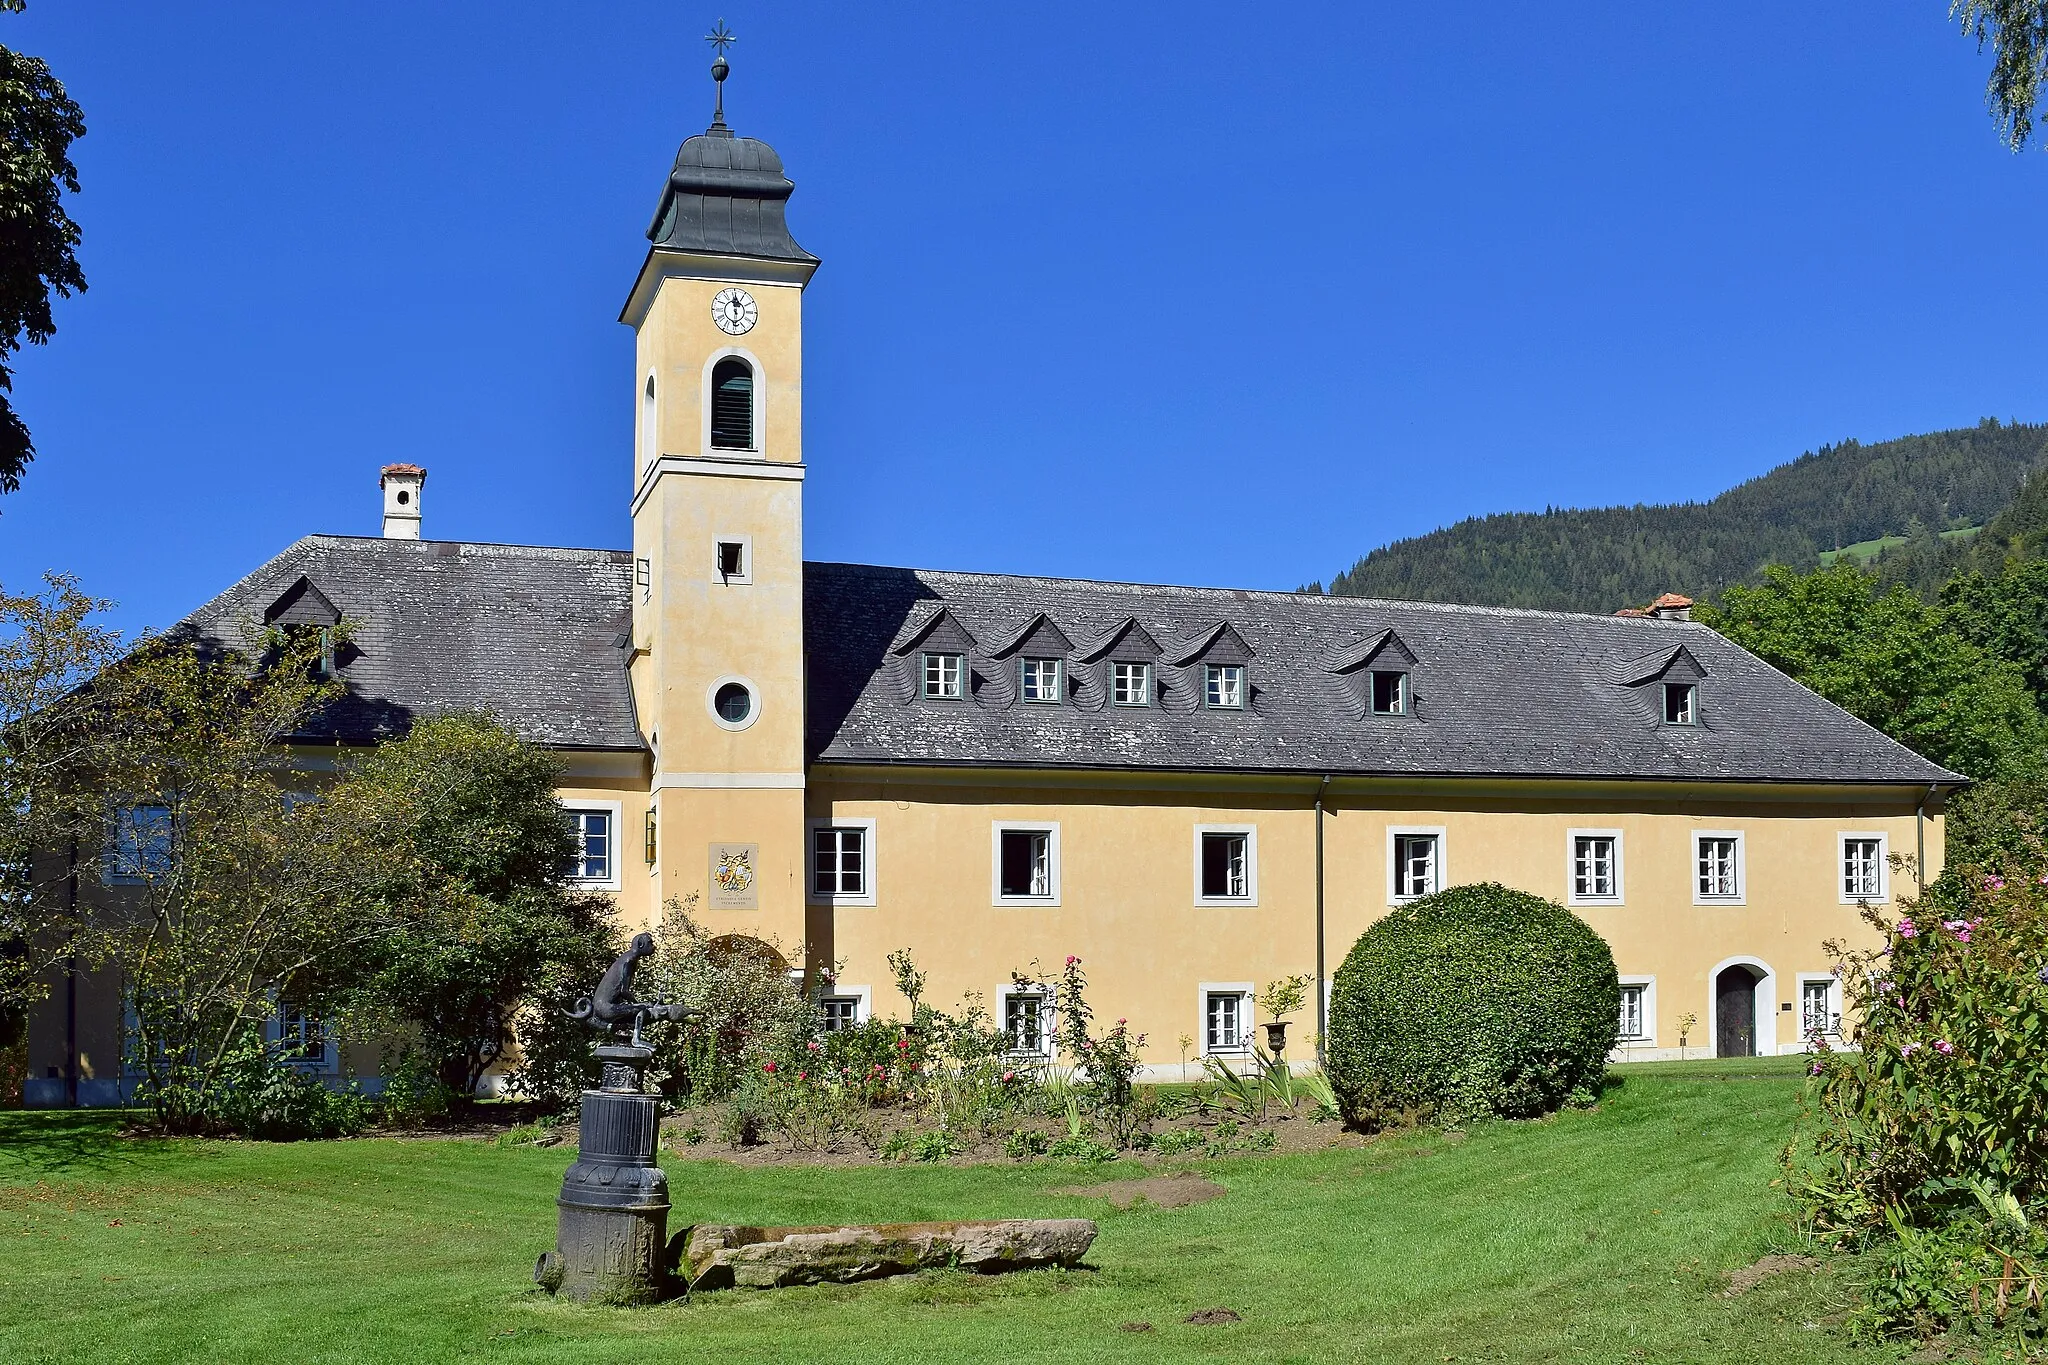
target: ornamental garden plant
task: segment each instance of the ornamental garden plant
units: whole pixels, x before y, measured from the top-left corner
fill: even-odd
[[[1346,1120],[1372,1131],[1419,1119],[1460,1122],[1483,1117],[1528,1118],[1596,1098],[1618,1030],[1619,984],[1612,953],[1597,933],[1559,904],[1497,883],[1451,888],[1398,908],[1364,932],[1334,975],[1327,1047],[1328,1078]]]
[[[2048,1291],[2048,852],[2031,832],[2020,847],[1993,865],[1954,868],[1893,914],[1865,910],[1880,943],[1868,951],[1836,950],[1854,1050],[1830,1048],[1817,1038],[1806,1122],[1786,1157],[1788,1181],[1812,1238],[1825,1247],[1867,1253],[1869,1293],[1862,1325],[1883,1336],[1982,1335],[2039,1339],[2048,1327],[2042,1303]]]

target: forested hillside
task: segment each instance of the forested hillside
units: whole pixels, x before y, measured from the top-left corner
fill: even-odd
[[[2011,505],[2028,474],[2048,462],[2048,427],[1986,420],[1977,427],[1919,435],[1868,445],[1853,440],[1814,451],[1702,503],[1505,513],[1474,519],[1377,549],[1327,585],[1332,594],[1600,612],[1644,603],[1669,590],[1705,599],[1729,584],[1754,581],[1767,563],[1813,568],[1824,551],[1902,535],[1908,543],[1876,557],[1879,576],[1925,588],[1940,584],[1971,554],[1992,550],[1994,526],[1974,543],[1938,540],[1938,532],[1985,525]],[[2043,520],[2046,503],[2031,518]]]

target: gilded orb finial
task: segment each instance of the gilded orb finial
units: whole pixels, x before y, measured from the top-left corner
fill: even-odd
[[[720,17],[714,30],[705,36],[705,40],[714,46],[715,54],[711,69],[717,92],[713,127],[723,127],[723,84],[731,69],[725,55],[726,49],[738,39],[727,27],[724,20]]]

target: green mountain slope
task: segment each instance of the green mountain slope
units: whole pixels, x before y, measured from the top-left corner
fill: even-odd
[[[1641,604],[1668,590],[1705,598],[1729,583],[1749,580],[1770,562],[1811,568],[1825,551],[1902,537],[1904,543],[1879,555],[1879,572],[1909,580],[1971,550],[1969,538],[1940,539],[1937,533],[1985,525],[2008,507],[2028,474],[2048,461],[2048,425],[2004,424],[1989,418],[1973,428],[1916,435],[1868,445],[1853,440],[1811,452],[1703,503],[1498,514],[1466,521],[1376,549],[1328,585],[1332,594],[1600,612]]]

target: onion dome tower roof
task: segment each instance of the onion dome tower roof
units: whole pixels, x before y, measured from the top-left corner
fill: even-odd
[[[687,139],[681,146],[647,236],[655,248],[694,253],[740,256],[817,265],[819,260],[793,241],[785,220],[785,206],[794,189],[775,150],[763,141],[736,136],[723,119],[723,84],[729,72],[723,49],[733,40],[720,23],[720,31],[710,36],[718,52],[711,70],[719,92],[713,122],[705,133]]]

